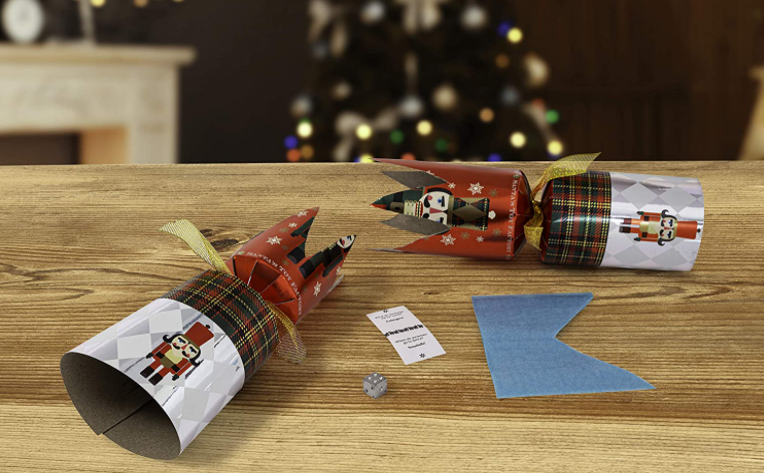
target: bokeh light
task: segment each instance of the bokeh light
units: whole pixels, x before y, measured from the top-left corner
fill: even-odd
[[[523,33],[521,29],[517,27],[513,27],[508,31],[507,36],[508,41],[513,44],[517,44],[521,42],[523,38]]]
[[[405,137],[404,134],[401,130],[393,130],[390,135],[390,139],[393,143],[398,144],[402,143],[403,142]]]
[[[365,140],[369,139],[372,135],[372,127],[365,123],[360,125],[356,128],[356,135],[359,139],[364,140]]]
[[[563,146],[561,142],[558,140],[553,140],[548,143],[547,147],[547,151],[552,155],[556,156],[562,154],[563,150]]]
[[[521,148],[525,145],[527,141],[526,137],[522,132],[516,131],[511,134],[509,140],[511,145],[516,148]]]
[[[313,128],[311,122],[306,120],[303,120],[298,124],[297,129],[297,135],[303,138],[307,138],[311,136],[313,132]]]
[[[290,149],[286,154],[287,161],[292,162],[296,162],[300,160],[301,156],[300,152],[296,149]]]
[[[433,127],[431,123],[427,120],[421,120],[417,125],[417,131],[420,135],[425,136],[429,135],[432,131]]]
[[[506,37],[508,33],[512,28],[514,26],[513,22],[509,21],[510,20],[505,20],[500,23],[497,29],[498,35],[502,37]]]
[[[401,159],[406,160],[416,160],[416,158],[414,154],[410,153],[406,153],[401,156]]]
[[[295,136],[291,135],[285,138],[284,143],[285,147],[288,149],[292,149],[296,148],[299,144],[299,141]]]
[[[492,109],[487,107],[481,110],[479,114],[480,119],[485,123],[490,123],[494,118],[494,113]]]
[[[502,161],[502,156],[497,153],[492,153],[487,157],[487,161],[491,162],[495,162]]]
[[[315,154],[315,151],[313,147],[309,145],[304,145],[300,148],[300,152],[303,157],[308,160],[312,159]]]

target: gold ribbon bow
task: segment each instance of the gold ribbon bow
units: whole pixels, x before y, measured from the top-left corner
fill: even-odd
[[[200,257],[213,267],[216,271],[231,275],[230,271],[222,258],[212,245],[204,236],[190,221],[183,219],[165,224],[160,230],[175,236],[183,241]],[[280,310],[275,304],[263,300],[268,310],[268,314],[275,319],[278,328],[279,342],[276,348],[276,354],[293,363],[300,363],[305,360],[307,354],[299,333],[289,317]]]
[[[533,187],[531,194],[531,199],[533,207],[534,215],[524,226],[524,231],[527,242],[532,246],[540,250],[540,244],[543,231],[543,222],[544,218],[540,203],[540,193],[549,182],[557,178],[572,176],[585,173],[591,163],[600,153],[572,155],[558,160],[546,168],[544,172]]]

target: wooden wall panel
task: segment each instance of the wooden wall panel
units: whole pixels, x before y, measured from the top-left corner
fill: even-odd
[[[750,76],[750,68],[764,62],[764,2],[760,0],[719,1],[715,0],[537,0],[516,2],[519,23],[525,28],[527,41],[552,67],[552,75],[548,92],[550,104],[562,111],[563,121],[559,128],[569,151],[602,150],[604,159],[631,160],[735,159],[738,155],[755,95],[755,85]]]

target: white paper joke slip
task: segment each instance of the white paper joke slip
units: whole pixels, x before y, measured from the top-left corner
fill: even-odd
[[[418,319],[415,315],[404,306],[400,306],[366,315],[392,344],[405,364],[408,365],[420,361],[442,355],[446,353],[434,336]]]

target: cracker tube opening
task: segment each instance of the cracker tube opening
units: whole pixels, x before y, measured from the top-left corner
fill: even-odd
[[[62,357],[60,369],[68,393],[77,411],[93,431],[98,435],[102,434],[124,448],[134,453],[154,459],[169,460],[178,456],[181,451],[179,438],[172,422],[167,414],[150,394],[128,376],[108,364],[80,353],[70,352]]]
[[[278,321],[262,297],[232,275],[208,270],[185,282],[64,355],[61,362],[61,373],[72,401],[85,421],[98,434],[103,434],[119,445],[135,453],[152,458],[169,459],[177,457],[238,392],[246,381],[264,364],[279,345]]]
[[[391,227],[420,234],[425,236],[405,246],[384,250],[389,251],[458,256],[488,259],[512,259],[521,249],[525,241],[523,226],[533,217],[529,186],[525,175],[520,170],[486,167],[400,160],[377,159],[378,162],[398,165],[414,169],[413,171],[383,171],[383,173],[410,188],[383,196],[376,200],[371,206],[397,213],[394,217],[382,222]]]

